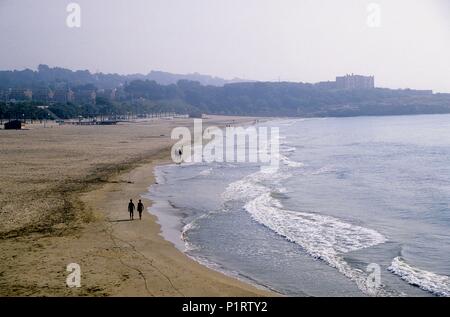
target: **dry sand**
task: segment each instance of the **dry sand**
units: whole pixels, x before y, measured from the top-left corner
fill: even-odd
[[[175,126],[192,126],[192,120],[185,119],[167,120],[158,119],[149,122],[123,123],[116,126],[55,126],[51,127],[33,126],[23,131],[0,131],[0,296],[241,296],[263,296],[272,294],[208,269],[193,261],[160,236],[160,228],[154,216],[144,212],[142,220],[127,221],[128,215],[126,208],[129,198],[138,199],[154,181],[153,167],[169,159],[170,131]],[[67,288],[66,283],[66,265],[73,262],[81,266],[81,288]],[[254,118],[213,117],[204,121],[204,125],[218,125],[253,122]],[[150,201],[142,199],[146,207],[151,205]]]

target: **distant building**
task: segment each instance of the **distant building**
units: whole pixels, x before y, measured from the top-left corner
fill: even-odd
[[[374,81],[374,76],[366,76],[350,74],[348,74],[344,76],[340,76],[336,77],[336,88],[339,89],[371,89],[375,88]]]
[[[40,88],[32,90],[32,100],[35,101],[42,102],[46,104],[51,103],[62,103],[64,104],[71,101],[73,98],[73,93],[70,89],[64,88],[57,88],[53,90],[46,88]]]
[[[26,101],[31,100],[32,96],[31,90],[27,89],[17,88],[13,88],[15,89],[9,89],[8,94],[7,100],[12,101],[10,102],[19,101]]]

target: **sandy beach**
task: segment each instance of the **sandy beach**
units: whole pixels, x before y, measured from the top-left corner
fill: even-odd
[[[169,162],[170,132],[174,126],[192,126],[192,120],[186,119],[158,120],[118,124],[117,126],[30,126],[25,131],[0,131],[0,171],[0,250],[2,257],[0,264],[0,296],[250,296],[264,296],[272,294],[204,267],[189,258],[162,237],[155,217],[145,211],[142,220],[128,221],[127,203],[130,198],[143,200],[146,207],[151,206],[151,202],[141,197],[154,182],[153,170],[155,165]],[[66,287],[66,266],[70,263],[78,263],[81,268],[81,288]],[[243,124],[253,122],[255,118],[223,117],[212,117],[203,121],[205,125]]]

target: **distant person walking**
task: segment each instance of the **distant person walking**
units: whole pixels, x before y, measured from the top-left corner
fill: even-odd
[[[183,147],[179,148],[177,151],[176,149],[176,154],[179,156],[180,160],[177,164],[179,165],[180,163],[181,165],[183,152]]]
[[[135,206],[131,198],[130,201],[128,205],[128,209],[130,216],[130,220],[134,220],[134,214]]]
[[[141,201],[140,199],[137,206],[137,210],[139,214],[139,218],[141,221],[142,217],[142,213],[144,209],[144,206],[142,202]]]

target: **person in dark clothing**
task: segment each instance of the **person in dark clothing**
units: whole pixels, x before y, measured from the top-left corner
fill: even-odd
[[[183,148],[179,148],[177,151],[176,149],[176,153],[179,157],[180,161],[176,163],[179,164],[177,165],[181,164],[181,163],[183,159],[182,157],[183,153]]]
[[[140,199],[137,206],[137,210],[139,214],[139,218],[141,221],[142,217],[142,213],[144,209],[144,206],[142,202],[141,201]]]
[[[134,220],[134,214],[135,206],[131,198],[130,201],[128,205],[128,209],[130,216],[130,220]]]

